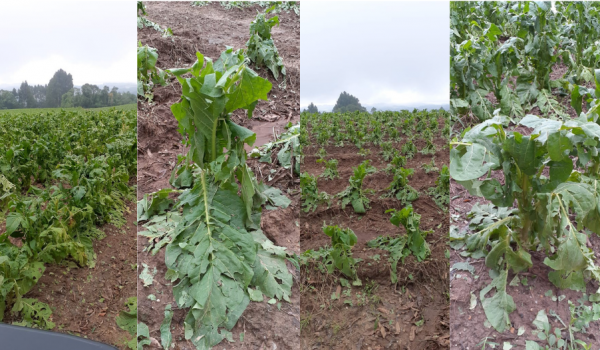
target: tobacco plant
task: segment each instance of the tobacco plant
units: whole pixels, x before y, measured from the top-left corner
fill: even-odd
[[[371,248],[377,248],[390,252],[391,274],[391,282],[394,284],[398,282],[397,269],[397,265],[400,260],[403,263],[406,257],[413,254],[419,262],[427,258],[430,254],[429,246],[425,239],[426,235],[433,231],[421,231],[420,227],[420,215],[413,212],[412,204],[399,211],[392,209],[385,212],[391,214],[390,222],[397,226],[403,225],[406,230],[407,234],[402,236],[380,236],[375,239],[368,242],[367,245]]]
[[[381,198],[387,198],[391,197],[400,200],[402,204],[406,204],[415,200],[420,196],[416,190],[408,184],[408,177],[413,175],[415,169],[405,169],[401,167],[396,169],[393,179],[391,183],[386,189],[387,192]]]
[[[271,35],[271,30],[275,25],[279,25],[279,21],[278,16],[274,16],[266,20],[266,15],[277,7],[273,5],[263,13],[258,13],[255,19],[250,26],[250,38],[246,44],[248,48],[248,58],[259,67],[263,65],[270,69],[277,81],[280,73],[285,76],[286,72],[283,60],[280,56]]]
[[[305,172],[301,174],[300,180],[301,194],[302,205],[304,208],[304,212],[315,211],[319,204],[326,203],[329,208],[330,204],[330,196],[325,192],[319,192],[318,190],[316,177],[313,176]]]
[[[167,83],[166,79],[169,74],[156,66],[158,55],[157,49],[147,46],[149,45],[142,46],[140,41],[137,51],[137,90],[138,96],[140,96],[147,100],[152,100],[153,96],[152,90],[154,86],[159,85],[165,86]]]
[[[257,135],[230,120],[231,113],[239,109],[246,109],[250,118],[259,99],[266,99],[272,85],[247,67],[244,52],[228,48],[215,63],[198,52],[196,61],[190,68],[170,69],[182,85],[182,101],[170,107],[179,124],[179,130],[185,137],[184,141],[189,147],[188,154],[179,157],[178,167],[173,171],[172,184],[184,189],[174,207],[183,211],[182,220],[175,228],[171,241],[166,247],[165,263],[169,270],[167,276],[174,283],[173,291],[178,307],[189,309],[185,321],[186,337],[199,349],[209,348],[231,337],[231,330],[251,300],[262,301],[264,296],[290,301],[292,278],[285,264],[285,248],[277,247],[265,237],[259,227],[262,206],[270,199],[267,186],[258,183],[246,162],[245,144],[252,146]],[[152,203],[147,208],[159,206]],[[183,78],[189,72],[191,77]]]
[[[428,189],[428,193],[434,201],[443,211],[447,211],[450,200],[449,194],[450,192],[450,176],[449,169],[447,165],[443,165],[438,177],[435,183],[436,187],[431,187]]]
[[[370,201],[366,195],[374,192],[370,189],[363,189],[363,183],[364,179],[368,174],[376,172],[376,168],[369,165],[369,160],[365,160],[357,167],[353,169],[354,174],[349,178],[350,185],[343,191],[336,195],[340,200],[341,208],[345,209],[346,205],[351,204],[356,213],[365,213],[370,207],[369,205]]]
[[[320,159],[316,161],[318,162],[316,163],[325,163],[325,169],[321,175],[318,177],[322,177],[327,179],[332,180],[339,177],[338,168],[337,170],[338,160],[336,159],[332,159],[328,161],[323,160],[325,159]]]
[[[598,150],[597,146],[600,140],[600,125],[584,117],[566,122],[544,119],[529,114],[519,124],[533,129],[530,135],[524,135],[517,131],[505,130],[507,119],[500,117],[495,117],[464,132],[462,140],[454,142],[451,151],[450,175],[473,195],[484,197],[498,207],[510,207],[515,203],[518,210],[514,214],[496,222],[466,238],[467,250],[472,253],[479,252],[486,255],[485,264],[495,272],[493,282],[481,292],[480,297],[488,319],[497,330],[503,332],[510,324],[509,314],[516,308],[512,299],[506,292],[508,269],[517,273],[529,269],[532,265],[530,250],[541,249],[547,256],[543,263],[552,269],[548,276],[550,281],[560,288],[585,290],[585,280],[589,278],[600,280],[600,268],[596,264],[592,250],[585,245],[590,233],[600,234],[600,197],[598,193],[598,172],[587,172],[590,168],[597,169]],[[491,175],[495,171],[503,177],[503,183]],[[493,289],[497,290],[493,297],[485,297]]]
[[[357,243],[357,238],[353,231],[348,228],[344,229],[336,226],[323,226],[323,232],[331,238],[331,248],[328,252],[327,258],[325,259],[324,263],[329,273],[333,273],[336,268],[346,276],[355,280],[355,284],[360,285],[355,267],[356,263],[356,260],[352,258],[351,248]]]
[[[70,259],[81,266],[94,267],[96,257],[92,242],[105,236],[96,226],[109,222],[118,227],[124,223],[123,213],[126,209],[125,201],[132,199],[134,191],[128,184],[137,167],[136,115],[134,111],[112,111],[88,112],[53,111],[42,114],[0,114],[0,129],[9,131],[0,135],[0,206],[1,213],[6,210],[5,231],[0,236],[0,318],[7,308],[21,319],[17,324],[27,326],[48,329],[55,327],[51,321],[51,310],[46,304],[22,296],[35,286],[45,269],[44,263],[51,264]]]

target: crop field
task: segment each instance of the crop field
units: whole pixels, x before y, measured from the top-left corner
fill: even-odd
[[[4,110],[0,110],[0,113],[7,114],[38,114],[50,112],[54,112],[62,110],[70,112],[98,111],[108,111],[113,109],[118,110],[137,110],[137,104],[128,104],[126,105],[111,107],[92,108],[86,109],[80,107],[72,108],[28,108]]]
[[[299,254],[299,173],[298,169],[300,26],[298,9],[262,2],[258,4],[218,2],[147,2],[138,5],[138,59],[139,161],[138,220],[140,224],[138,246],[138,279],[140,343],[147,349],[175,348],[186,349],[238,349],[259,348],[298,349],[299,317],[298,272],[294,255]],[[194,227],[196,234],[192,237],[182,227]],[[206,298],[202,290],[211,290],[210,297]],[[200,87],[192,91],[187,86]]]
[[[301,113],[301,141],[303,157],[301,168],[302,209],[300,218],[301,238],[301,348],[360,349],[446,349],[449,345],[448,250],[447,243],[448,221],[448,135],[450,131],[448,113],[442,110],[423,111],[399,112]]]
[[[135,275],[136,257],[135,187],[137,135],[135,110],[73,111],[54,109],[36,113],[0,113],[0,320],[7,323],[73,334],[126,348],[125,343],[132,340],[130,335],[117,327],[117,317],[128,299],[136,295]]]
[[[451,342],[454,349],[478,348],[575,349],[600,349],[600,195],[598,190],[600,177],[600,119],[600,4],[596,2],[452,2],[451,10],[451,111],[454,122],[450,154],[451,198],[450,211],[452,223],[450,232],[451,258]]]

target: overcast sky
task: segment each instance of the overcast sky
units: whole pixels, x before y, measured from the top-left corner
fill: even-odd
[[[74,85],[109,83],[136,83],[136,1],[77,2],[73,1],[53,1],[34,2],[22,1],[7,1],[0,4],[0,47],[2,51],[0,58],[0,86],[13,85],[17,86],[26,79],[30,85],[46,84],[57,70],[62,69],[73,75]]]
[[[449,2],[308,2],[301,2],[301,107],[305,107],[312,102],[319,106],[328,105],[333,108],[340,93],[345,91],[359,98],[362,105],[393,104],[397,105],[448,104],[449,94]]]

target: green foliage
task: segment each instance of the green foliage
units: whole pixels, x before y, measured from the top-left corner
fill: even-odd
[[[172,203],[168,198],[170,190],[163,190],[145,197],[137,205],[142,209],[138,220],[148,220],[146,236],[158,238],[153,252],[166,244],[165,263],[168,269],[167,276],[174,284],[173,292],[178,308],[189,309],[184,322],[185,337],[199,349],[208,349],[231,337],[231,330],[251,300],[258,300],[257,292],[272,298],[290,301],[292,276],[287,269],[285,248],[278,247],[265,237],[259,227],[262,206],[267,203],[286,207],[291,201],[279,191],[258,182],[247,163],[246,145],[252,146],[256,138],[256,134],[232,122],[230,118],[234,110],[245,109],[250,117],[259,99],[266,100],[272,85],[247,67],[244,51],[227,48],[215,62],[199,53],[192,67],[167,70],[178,79],[182,87],[182,101],[171,106],[188,151],[187,155],[180,155],[170,181],[180,194],[171,212],[167,211]],[[278,154],[278,159],[282,166],[292,167],[292,158],[298,156],[298,130],[290,125],[287,133],[273,143],[282,146]],[[168,322],[170,311],[166,310],[166,320],[161,328],[163,346],[167,348],[170,342]]]
[[[137,25],[138,29],[142,29],[146,27],[151,28],[162,34],[163,37],[172,37],[173,35],[171,28],[163,28],[158,24],[148,19],[143,16],[147,15],[145,6],[142,1],[137,1]]]
[[[401,149],[401,151],[405,156],[405,158],[410,159],[412,159],[417,151],[416,147],[413,142],[412,138],[409,138],[403,145]]]
[[[579,3],[557,2],[553,11],[551,2],[538,2],[526,1],[518,3],[493,2],[488,4],[479,2],[456,3],[451,6],[451,31],[450,44],[451,58],[450,71],[451,113],[457,115],[473,114],[480,122],[493,118],[495,110],[517,122],[537,106],[546,118],[565,120],[571,119],[560,103],[560,95],[571,94],[574,109],[579,116],[581,103],[578,88],[562,86],[567,79],[575,86],[582,86],[584,82],[593,82],[593,71],[597,68],[600,57],[596,41],[600,33],[597,18],[599,5],[585,2]],[[551,81],[550,74],[560,62],[567,67],[563,77]]]
[[[143,350],[143,346],[145,345],[149,345],[151,344],[148,326],[145,323],[141,322],[137,324],[137,350]],[[135,344],[130,344],[130,348],[135,349]]]
[[[152,88],[159,84],[163,86],[167,85],[166,77],[167,78],[169,74],[156,66],[158,57],[158,53],[156,49],[152,48],[147,45],[142,46],[140,41],[137,50],[137,90],[138,96],[144,97],[146,99],[151,101],[153,97]]]
[[[388,165],[384,170],[388,173],[395,173],[396,169],[397,169],[406,165],[406,157],[402,156],[396,151],[392,159]]]
[[[398,282],[397,267],[399,260],[403,263],[405,258],[413,253],[419,262],[423,260],[431,253],[428,246],[424,239],[429,230],[424,232],[419,229],[420,219],[420,215],[414,214],[411,204],[400,211],[394,209],[386,211],[392,213],[391,222],[398,227],[401,223],[406,229],[407,235],[401,236],[380,236],[366,243],[368,247],[380,249],[388,251],[390,255],[389,261],[391,265],[391,282],[394,284]]]
[[[436,166],[435,161],[435,157],[432,157],[431,162],[429,163],[425,163],[421,166],[425,171],[426,175],[427,174],[431,172],[439,172],[439,168]]]
[[[289,123],[285,132],[280,135],[276,135],[276,139],[262,146],[258,149],[254,149],[251,153],[250,156],[254,158],[259,158],[260,161],[270,163],[274,161],[273,156],[274,152],[277,151],[277,161],[282,168],[289,169],[293,166],[295,174],[300,174],[300,165],[302,157],[300,141],[299,142],[300,130],[300,126]]]
[[[447,211],[450,201],[449,192],[450,194],[450,177],[449,168],[444,164],[435,183],[436,186],[428,189],[428,193],[435,202],[443,211]]]
[[[356,261],[352,257],[351,249],[357,243],[357,238],[353,231],[348,228],[344,229],[337,226],[323,226],[323,232],[331,238],[331,249],[327,249],[327,254],[324,260],[328,273],[333,273],[336,268],[346,276],[355,280],[358,281],[355,265],[356,265]]]
[[[277,15],[266,20],[266,14],[272,11],[276,6],[272,6],[263,13],[258,13],[255,19],[250,25],[250,37],[246,45],[248,48],[248,58],[259,67],[264,66],[270,69],[277,81],[280,73],[285,76],[286,72],[283,60],[280,56],[271,35],[271,31],[272,27],[280,23]]]
[[[138,312],[137,301],[137,297],[129,297],[125,305],[129,310],[121,310],[115,320],[118,326],[122,329],[126,331],[131,335],[136,335],[137,329],[137,322]]]
[[[464,132],[461,142],[454,142],[450,154],[450,175],[473,195],[483,197],[500,208],[509,208],[517,204],[514,214],[494,222],[466,239],[468,253],[486,255],[486,265],[493,270],[500,271],[491,286],[496,288],[496,296],[488,299],[493,311],[486,314],[496,329],[503,332],[509,322],[508,314],[514,310],[506,293],[506,273],[509,268],[516,272],[525,270],[532,266],[530,250],[542,249],[547,256],[543,263],[550,267],[549,280],[558,287],[579,290],[585,290],[585,278],[600,280],[600,269],[596,264],[593,252],[586,244],[587,236],[593,232],[599,234],[598,156],[597,147],[600,136],[600,126],[592,120],[594,116],[590,112],[589,121],[585,116],[564,123],[528,115],[519,124],[533,129],[531,134],[526,136],[516,131],[504,130],[505,119],[495,117]],[[491,171],[502,172],[503,182],[492,176]],[[547,169],[549,176],[542,175]],[[572,157],[576,157],[575,166]]]
[[[256,288],[269,297],[289,301],[291,291],[292,277],[285,264],[285,248],[277,247],[263,235],[262,231],[254,229],[247,230],[247,213],[245,205],[238,193],[238,187],[228,179],[218,180],[219,172],[214,170],[217,165],[213,162],[203,169],[199,169],[199,179],[192,189],[181,194],[178,205],[183,210],[182,223],[176,227],[172,242],[167,245],[165,259],[172,281],[180,280],[174,287],[173,292],[179,308],[190,308],[185,320],[186,339],[190,339],[199,348],[208,348],[217,344],[231,335],[230,331],[236,323],[250,301],[248,287]]]
[[[13,322],[13,324],[20,326],[43,329],[44,330],[50,330],[55,327],[55,323],[50,320],[51,319],[52,311],[49,305],[32,298],[22,298],[20,302],[22,306],[20,313],[22,317],[22,321],[17,322]]]
[[[408,177],[413,175],[414,171],[413,169],[405,169],[401,167],[395,170],[393,181],[391,183],[386,189],[387,193],[386,193],[381,197],[385,198],[394,197],[402,202],[402,204],[406,204],[415,200],[420,196],[416,190],[408,184]]]
[[[330,206],[330,197],[327,193],[323,192],[319,193],[317,185],[317,178],[305,172],[301,174],[300,180],[301,194],[302,205],[304,208],[304,212],[315,211],[319,204],[327,203],[328,207]]]
[[[391,141],[389,141],[381,143],[381,155],[382,157],[386,162],[391,160],[392,159],[397,155],[397,151],[394,147]]]
[[[129,297],[125,305],[130,311],[121,310],[115,320],[118,326],[122,329],[128,332],[134,338],[125,343],[130,349],[135,350],[137,342],[137,327],[138,329],[137,320],[138,315],[137,304],[137,297]]]
[[[160,327],[161,337],[161,344],[164,349],[169,349],[171,345],[172,340],[172,336],[170,328],[171,327],[171,323],[173,316],[173,312],[171,308],[171,304],[167,304],[165,308],[165,313],[164,311],[165,316],[162,323]]]
[[[228,48],[215,63],[200,53],[196,53],[197,61],[189,68],[172,69],[168,71],[176,76],[182,87],[182,101],[171,106],[172,113],[178,121],[180,133],[188,136],[184,143],[189,147],[188,155],[179,157],[178,165],[172,172],[171,183],[174,187],[187,188],[193,185],[192,171],[197,167],[204,168],[213,162],[217,181],[237,179],[241,185],[242,197],[247,213],[247,219],[252,221],[251,214],[255,204],[260,204],[260,193],[252,172],[246,163],[247,154],[244,148],[244,144],[252,146],[256,138],[256,134],[230,120],[231,113],[239,109],[247,110],[249,119],[259,99],[267,100],[272,86],[270,82],[260,77],[246,65],[246,58],[243,51]],[[192,73],[190,78],[181,77],[186,73]]]
[[[369,206],[370,201],[366,195],[373,192],[373,190],[363,189],[363,180],[368,174],[376,172],[376,168],[369,165],[369,160],[365,160],[357,167],[353,169],[354,174],[349,178],[350,185],[343,191],[336,195],[340,200],[341,206],[343,210],[348,204],[352,204],[353,208],[356,213],[365,213]]]
[[[0,318],[10,306],[13,313],[22,317],[21,325],[43,328],[52,328],[53,324],[49,321],[51,312],[46,304],[22,297],[38,282],[45,269],[44,263],[56,263],[70,258],[82,266],[94,267],[96,255],[93,249],[93,240],[103,238],[103,234],[95,226],[109,222],[118,226],[124,222],[123,213],[126,207],[125,201],[133,197],[134,191],[128,185],[130,177],[137,169],[136,111],[120,111],[112,109],[108,111],[89,111],[85,112],[57,111],[41,113],[22,113],[0,114],[0,130],[7,131],[0,134],[0,210],[8,209],[5,234],[0,235]]]
[[[328,178],[326,179],[332,180],[336,178],[339,178],[339,174],[337,169],[338,161],[337,159],[332,159],[328,161],[323,160],[325,159],[320,159],[316,161],[318,162],[316,163],[325,163],[325,169],[321,175],[318,177]]]
[[[399,211],[394,209],[391,209],[385,212],[393,214],[391,215],[390,222],[396,226],[403,225],[407,233],[407,246],[410,251],[416,257],[419,262],[424,260],[429,256],[430,252],[429,246],[425,240],[426,235],[433,231],[422,231],[420,228],[420,215],[413,212],[412,205],[409,205]]]

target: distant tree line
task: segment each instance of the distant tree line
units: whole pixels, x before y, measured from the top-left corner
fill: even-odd
[[[367,112],[366,108],[361,105],[358,98],[344,91],[340,95],[332,111],[332,112],[336,112],[341,113],[358,111],[363,112]],[[319,113],[317,106],[311,102],[307,109],[304,110],[309,113]],[[375,106],[371,109],[371,113],[374,113],[376,110]]]
[[[358,111],[363,112],[368,111],[360,104],[359,99],[352,95],[344,91],[340,95],[333,109],[333,112],[337,112],[341,113]]]
[[[136,95],[129,92],[119,92],[117,86],[110,89],[107,85],[102,88],[95,85],[85,84],[80,88],[74,87],[72,75],[59,68],[47,85],[29,85],[26,80],[20,85],[19,89],[13,88],[13,91],[5,90],[0,90],[0,109],[39,108],[69,108],[73,107],[96,108],[123,105],[125,104],[136,103]]]

